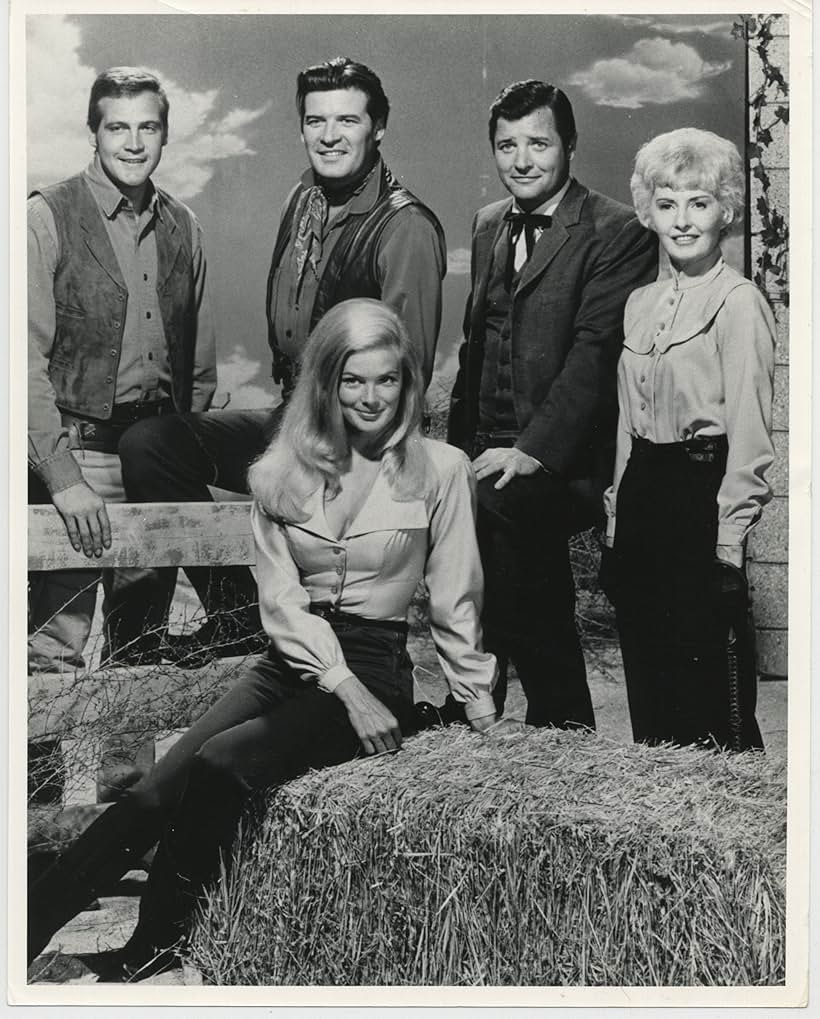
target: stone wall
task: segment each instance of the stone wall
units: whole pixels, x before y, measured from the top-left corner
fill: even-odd
[[[789,23],[786,15],[759,15],[744,18],[748,50],[749,184],[751,241],[749,250],[751,274],[771,302],[777,325],[777,336],[773,422],[776,460],[768,476],[775,494],[750,540],[749,576],[752,583],[760,674],[787,675],[788,580],[788,418],[789,308],[788,267],[789,162],[788,133]]]

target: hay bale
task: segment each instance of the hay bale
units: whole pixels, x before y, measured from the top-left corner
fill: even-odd
[[[261,815],[247,821],[237,842],[230,876],[219,883],[203,907],[191,938],[191,960],[210,984],[419,985],[762,985],[782,983],[785,977],[785,766],[756,753],[733,755],[678,748],[619,745],[592,734],[540,730],[491,739],[456,726],[408,739],[402,752],[311,773],[270,794]]]

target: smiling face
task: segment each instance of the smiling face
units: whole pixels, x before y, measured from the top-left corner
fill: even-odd
[[[127,196],[134,197],[141,193],[149,177],[160,161],[165,140],[161,117],[159,96],[147,90],[134,96],[107,97],[100,100],[98,106],[101,117],[97,130],[89,135],[89,141],[97,151],[103,170],[112,182]]]
[[[719,242],[722,231],[731,221],[731,215],[724,212],[714,195],[704,190],[674,190],[668,187],[659,187],[654,190],[649,210],[649,226],[658,234],[660,242],[675,268],[688,275],[699,275],[708,270],[717,260],[720,254]]]
[[[312,169],[324,186],[331,190],[345,189],[364,177],[375,162],[378,146],[384,134],[384,127],[378,121],[375,125],[367,111],[368,97],[361,89],[352,88],[309,92],[305,97],[302,137]]]
[[[398,412],[402,390],[402,369],[398,354],[393,348],[378,347],[351,354],[346,361],[340,377],[338,392],[343,419],[352,441],[358,438],[369,442],[385,433],[393,423]]]
[[[558,192],[567,180],[572,152],[566,150],[556,127],[552,110],[543,106],[519,120],[511,121],[499,118],[496,127],[494,143],[494,154],[499,177],[523,211],[533,211]]]

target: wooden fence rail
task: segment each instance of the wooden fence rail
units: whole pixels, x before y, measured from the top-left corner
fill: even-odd
[[[53,506],[30,506],[28,518],[28,567],[31,571],[110,567],[214,565],[253,565],[255,561],[248,500],[242,502],[107,504],[113,542],[100,558],[89,558],[71,547],[61,518]],[[177,726],[191,723],[190,712],[197,713],[234,680],[237,670],[223,659],[201,669],[184,671],[170,665],[88,672],[68,670],[58,673],[40,673],[29,677],[28,690],[29,711],[28,732],[32,740],[54,739],[83,727],[104,724],[107,719],[139,718],[143,725],[146,712],[155,715],[158,729],[170,721]]]
[[[55,507],[48,505],[28,507],[28,569],[33,571],[84,568],[149,566],[228,565],[253,565],[255,561],[250,519],[250,501],[238,502],[107,504],[112,531],[112,546],[99,558],[89,558],[71,547],[61,518]]]

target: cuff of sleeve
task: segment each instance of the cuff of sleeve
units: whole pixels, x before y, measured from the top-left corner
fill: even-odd
[[[609,547],[613,547],[614,543],[616,527],[616,518],[613,514],[612,516],[607,516],[606,520],[605,535],[605,544]]]
[[[331,694],[340,683],[354,675],[348,667],[343,663],[335,665],[319,676],[317,684],[320,689]]]
[[[743,568],[745,559],[745,551],[743,545],[729,545],[717,544],[715,552],[716,558],[724,562],[727,562],[741,569]]]
[[[750,528],[744,525],[719,522],[716,545],[732,545],[739,546],[743,544]]]
[[[544,448],[530,439],[525,432],[516,440],[515,447],[537,461],[547,473],[558,477],[562,477],[562,472],[566,470],[567,465],[563,462],[556,466],[556,462],[564,458],[557,456],[554,449]]]
[[[465,714],[468,720],[485,716],[496,713],[496,707],[490,692],[482,692],[476,698],[465,703]]]
[[[52,455],[32,466],[32,470],[43,482],[52,494],[68,488],[84,480],[79,465],[70,451],[66,450]]]
[[[537,463],[541,469],[543,471],[548,474],[554,474],[553,470],[545,465],[540,458],[525,450],[516,444],[515,448],[529,457]]]

